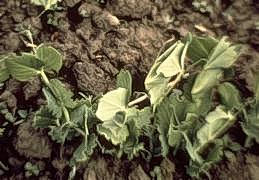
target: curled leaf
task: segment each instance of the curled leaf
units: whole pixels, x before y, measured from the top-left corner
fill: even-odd
[[[219,81],[223,74],[222,70],[218,69],[213,69],[209,70],[204,70],[199,74],[198,75],[195,80],[194,85],[193,85],[191,93],[194,94],[198,94],[206,92],[210,90],[216,85],[217,85]]]

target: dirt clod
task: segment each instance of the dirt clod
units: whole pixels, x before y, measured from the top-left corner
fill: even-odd
[[[132,171],[129,176],[129,180],[150,180],[150,178],[144,171],[140,165]]]
[[[102,69],[91,63],[85,63],[77,62],[73,67],[73,71],[76,77],[78,86],[81,91],[90,91],[91,93],[96,95],[106,91],[112,87],[112,80],[108,77],[107,77]]]
[[[25,156],[27,157],[31,157],[40,159],[45,158],[50,158],[51,153],[52,149],[52,145],[50,141],[46,135],[36,130],[35,129],[30,121],[27,121],[19,126],[17,133],[17,137],[13,142],[13,144],[15,148],[20,154]]]

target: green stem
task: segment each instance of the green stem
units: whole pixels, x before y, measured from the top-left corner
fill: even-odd
[[[70,123],[71,122],[70,119],[69,113],[66,107],[63,106],[62,108],[62,112],[63,111],[66,122]]]
[[[128,106],[131,107],[143,101],[148,98],[148,95],[146,94],[128,103]]]
[[[167,86],[168,86],[168,89],[166,93],[166,97],[172,90],[173,89],[174,89],[177,83],[181,81],[181,80],[184,75],[184,71],[183,71],[177,75],[176,79],[171,82],[169,82]]]
[[[84,137],[86,137],[85,133],[80,129],[76,127],[74,127],[75,130]]]
[[[49,88],[50,84],[49,79],[48,78],[43,70],[43,68],[40,72],[41,77],[46,86],[48,86]]]

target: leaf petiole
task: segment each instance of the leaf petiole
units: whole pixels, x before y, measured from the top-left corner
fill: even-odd
[[[150,97],[146,94],[144,94],[144,95],[128,103],[128,106],[131,107],[147,99],[148,98]]]
[[[50,83],[48,78],[45,73],[43,69],[40,71],[40,73],[41,77],[46,86],[48,86],[49,88]]]

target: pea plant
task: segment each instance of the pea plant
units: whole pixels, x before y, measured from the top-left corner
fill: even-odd
[[[246,147],[255,142],[259,143],[258,133],[259,127],[259,73],[254,71],[254,97],[244,98],[241,91],[235,86],[233,78],[235,74],[233,66],[242,50],[240,45],[234,45],[227,41],[226,36],[219,40],[209,37],[199,37],[189,34],[181,40],[170,42],[160,52],[149,72],[144,82],[146,91],[138,98],[132,90],[132,77],[128,71],[122,70],[117,76],[117,87],[98,98],[81,94],[81,98],[68,89],[65,84],[57,78],[49,78],[58,73],[62,66],[62,56],[55,48],[45,45],[33,46],[33,52],[19,55],[13,54],[5,56],[0,62],[0,79],[2,83],[10,77],[22,81],[27,81],[39,75],[42,82],[42,92],[46,100],[46,104],[41,106],[34,114],[33,125],[37,128],[47,128],[51,139],[63,145],[68,141],[80,137],[81,141],[70,160],[70,165],[72,169],[71,178],[74,176],[77,165],[88,161],[97,147],[104,153],[115,155],[119,158],[125,154],[129,160],[140,155],[148,160],[157,155],[165,157],[170,153],[176,156],[179,150],[185,151],[189,158],[189,165],[186,173],[192,177],[199,178],[201,174],[210,177],[209,169],[224,157],[226,150],[237,151],[236,144],[228,136],[229,129],[239,123],[247,136]]]
[[[58,2],[60,2],[63,0],[31,0],[30,2],[35,5],[37,6],[41,6],[45,8],[44,9],[40,14],[39,16],[40,16],[46,12],[46,11],[50,10],[54,10],[59,9],[58,4],[57,6]]]

